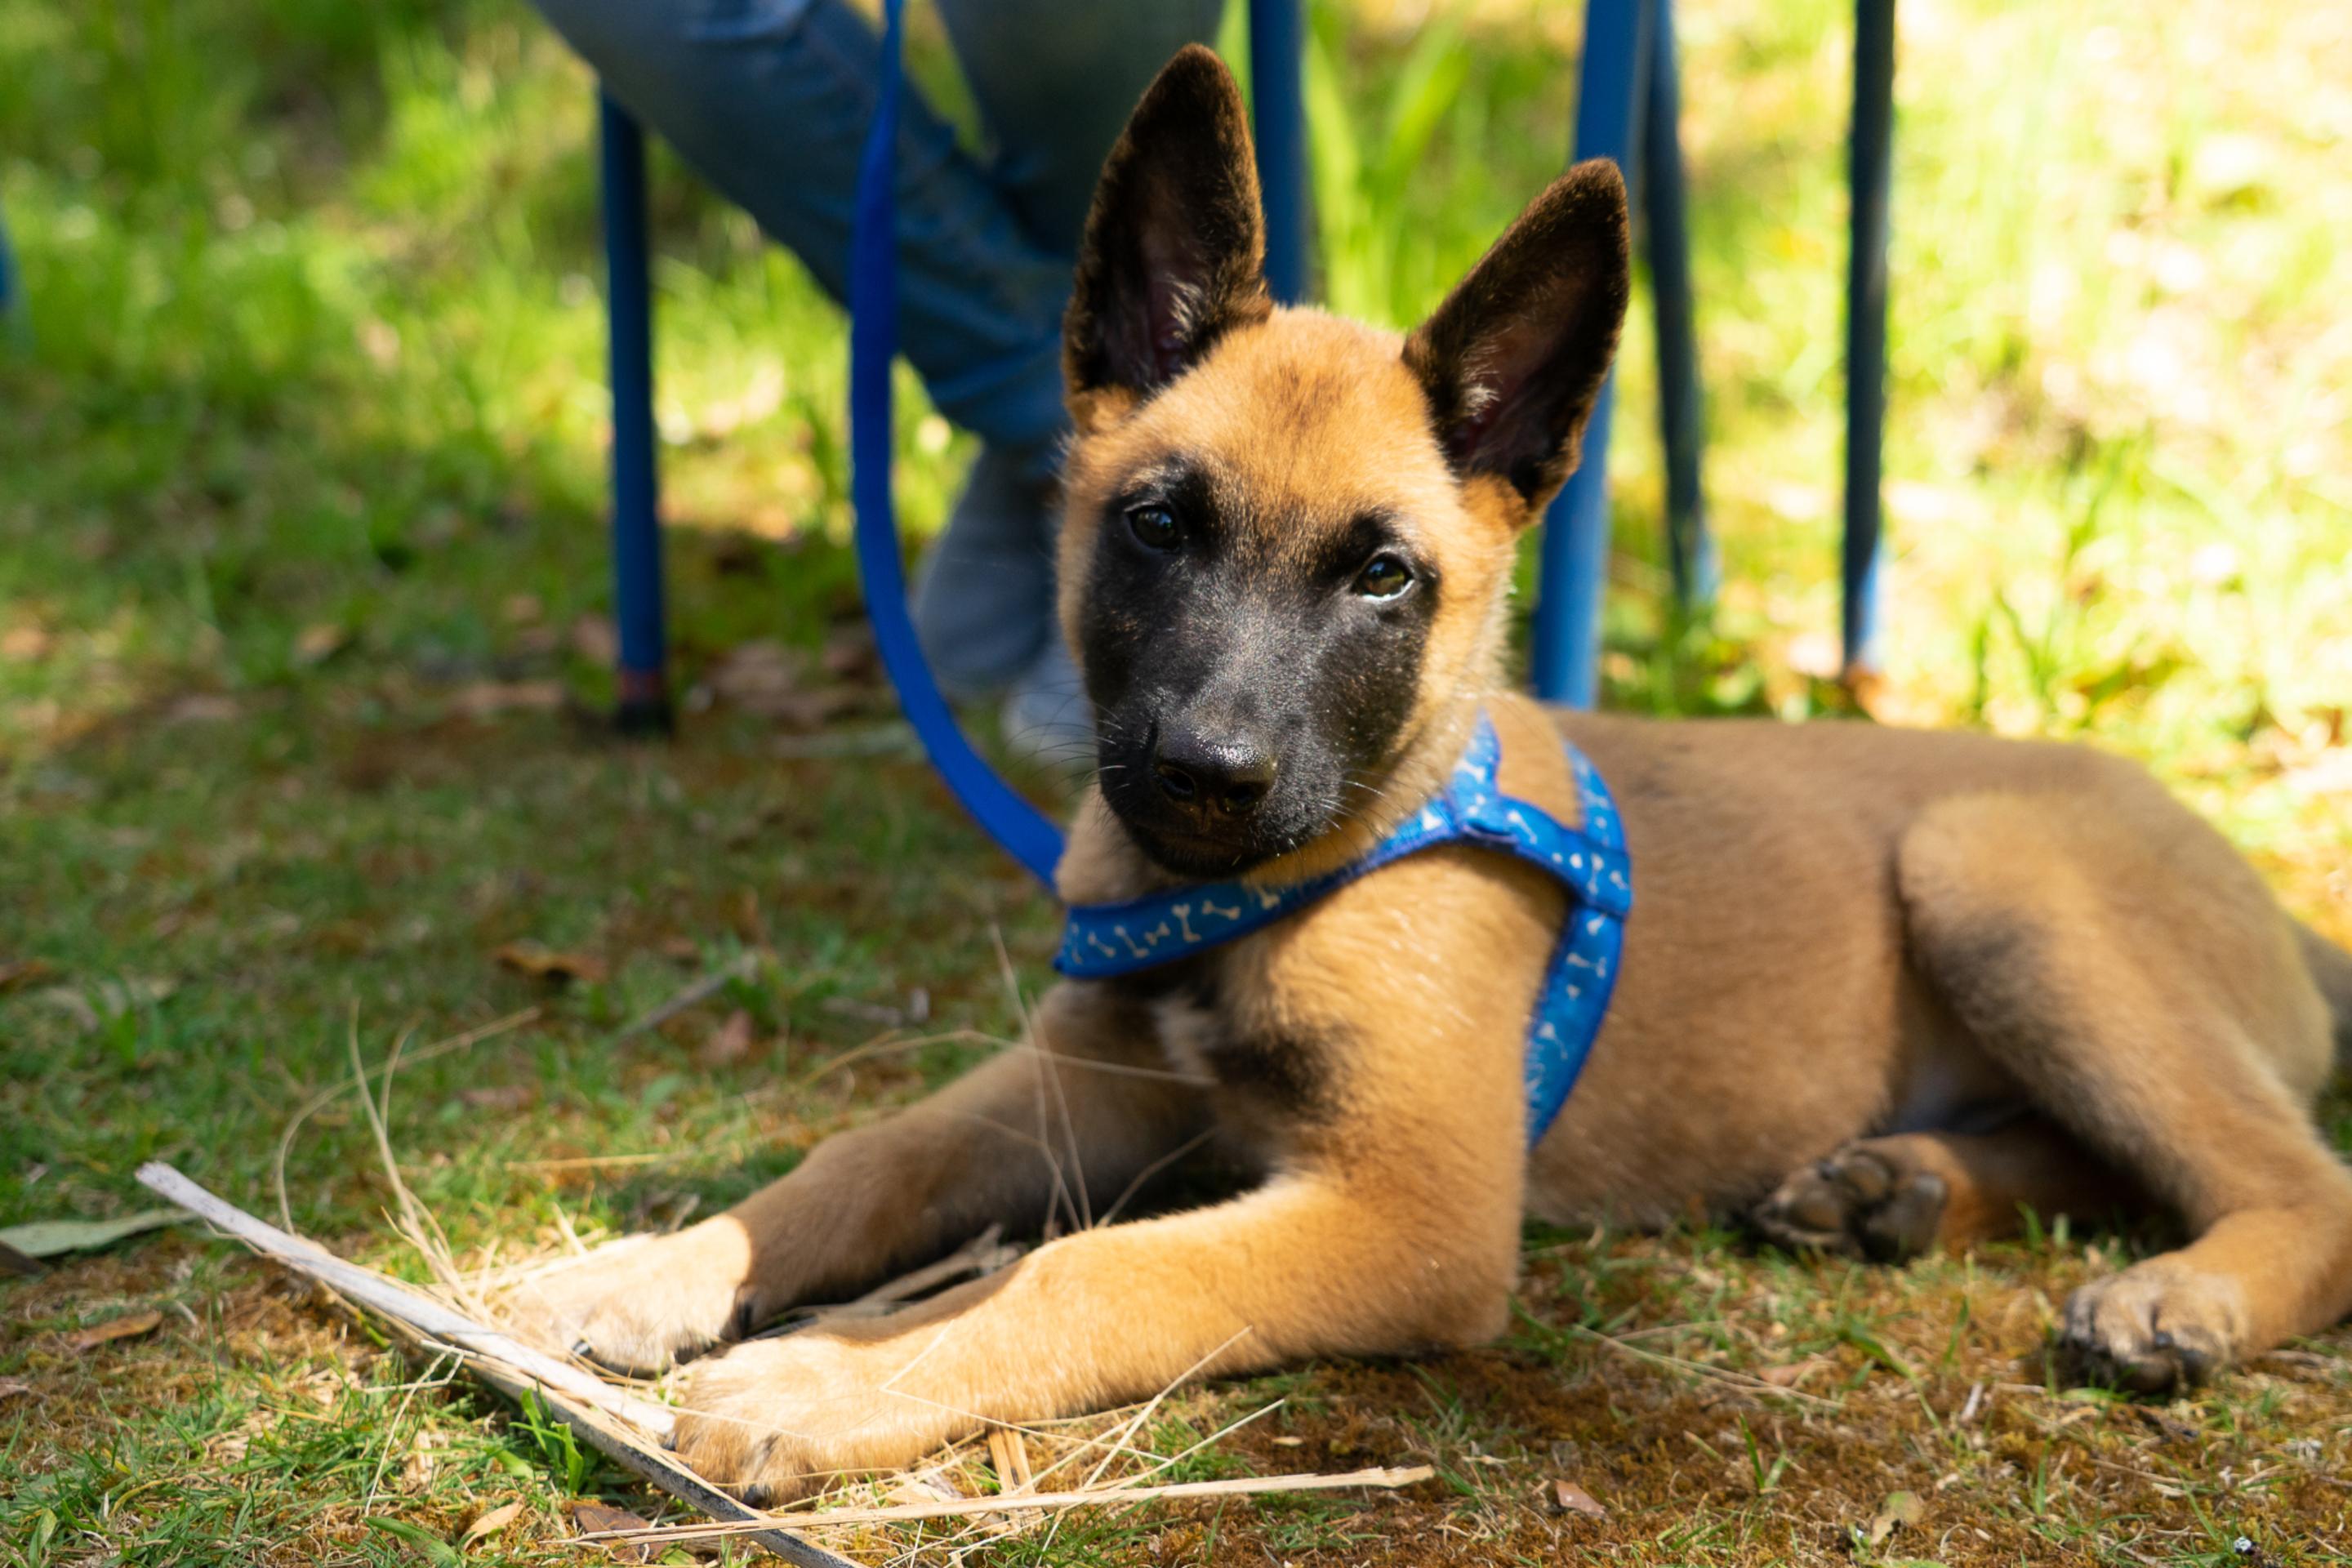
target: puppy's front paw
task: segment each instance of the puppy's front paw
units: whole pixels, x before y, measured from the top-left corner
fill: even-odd
[[[1903,1262],[1933,1247],[1948,1194],[1944,1180],[1933,1173],[1914,1168],[1885,1149],[1864,1142],[1853,1144],[1791,1175],[1752,1213],[1753,1225],[1769,1240],[1786,1248],[1865,1257],[1882,1262]]]
[[[756,1506],[772,1506],[815,1491],[837,1476],[907,1467],[956,1436],[957,1417],[935,1403],[889,1387],[891,1378],[907,1366],[907,1358],[888,1346],[846,1342],[813,1330],[738,1346],[694,1369],[686,1381],[670,1446],[693,1470]]]
[[[2164,1394],[2196,1384],[2240,1355],[2245,1342],[2246,1312],[2242,1290],[2235,1280],[2186,1266],[2175,1257],[2158,1257],[2077,1289],[2067,1303],[2058,1347],[2071,1372],[2080,1379],[2145,1394]]]
[[[616,1245],[590,1255],[572,1266],[520,1284],[508,1300],[524,1332],[552,1351],[575,1352],[622,1371],[651,1372],[748,1331],[758,1309],[747,1286],[751,1258],[748,1239],[736,1221],[721,1216],[671,1236]]]

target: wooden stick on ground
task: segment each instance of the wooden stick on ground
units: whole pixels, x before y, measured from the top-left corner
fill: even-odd
[[[654,1446],[674,1424],[669,1409],[616,1391],[593,1375],[484,1325],[374,1270],[337,1258],[315,1244],[263,1222],[201,1187],[171,1166],[151,1162],[136,1173],[142,1184],[286,1267],[325,1285],[397,1326],[414,1340],[455,1352],[486,1382],[519,1402],[528,1394],[593,1446],[649,1482],[802,1568],[858,1568],[850,1561],[778,1529],[765,1517],[710,1487]]]

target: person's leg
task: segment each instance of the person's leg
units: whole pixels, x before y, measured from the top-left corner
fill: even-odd
[[[835,299],[845,299],[857,167],[878,84],[879,40],[872,26],[841,0],[540,0],[540,9],[602,77],[604,86],[724,194],[751,211],[766,232],[793,250]],[[1052,443],[1061,426],[1057,317],[1068,286],[1066,259],[1034,243],[982,170],[957,147],[953,131],[912,93],[906,100],[898,150],[901,342],[943,415],[992,443],[1030,449]]]
[[[918,631],[937,674],[952,694],[971,696],[1003,688],[1034,663],[1051,629],[1051,570],[1044,518],[1063,425],[1058,326],[1071,271],[1066,258],[1034,242],[1018,216],[919,95],[905,98],[898,153],[901,345],[942,414],[988,443],[947,534],[930,553],[916,595]],[[607,89],[798,257],[835,300],[845,300],[857,172],[881,69],[879,37],[843,0],[538,0],[548,19],[600,74]]]
[[[1162,66],[1185,44],[1213,40],[1225,0],[1130,0],[1121,5],[1074,4],[1069,0],[939,0],[940,10],[993,144],[990,177],[1022,219],[1033,241],[1057,254],[1073,257],[1104,160],[1141,94]]]
[[[988,175],[1035,245],[1065,258],[1062,296],[1101,165],[1145,88],[1179,47],[1213,37],[1224,0],[1133,0],[1117,6],[1060,0],[940,0],[940,10],[992,143]],[[1056,764],[1083,763],[1091,753],[1091,713],[1079,676],[1049,620],[1054,516],[1037,468],[990,452],[976,465],[973,480],[918,583],[917,615],[946,640],[962,640],[966,626],[988,613],[983,603],[969,602],[955,585],[977,570],[980,582],[1003,582],[1034,569],[1048,608],[1034,661],[1015,678],[1003,714],[1003,731],[1016,745]]]

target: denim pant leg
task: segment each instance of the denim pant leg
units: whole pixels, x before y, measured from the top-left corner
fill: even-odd
[[[1146,87],[1181,46],[1213,40],[1225,0],[938,0],[940,13],[994,147],[990,175],[1037,245],[1073,258],[1102,163]]]
[[[800,258],[826,290],[845,300],[857,167],[881,70],[877,32],[842,0],[536,0],[544,15],[600,74],[607,89]],[[1060,248],[1039,246],[982,167],[958,148],[953,132],[912,91],[903,99],[898,158],[901,344],[942,414],[992,443],[1016,451],[1045,448],[1063,428],[1058,321],[1069,284],[1069,258]]]

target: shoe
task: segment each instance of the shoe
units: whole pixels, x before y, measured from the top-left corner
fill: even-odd
[[[978,456],[944,530],[918,569],[911,610],[919,642],[944,693],[953,700],[967,700],[1002,693],[1035,663],[1047,643],[1059,640],[1054,632],[1052,504],[1055,484],[1048,467],[990,446]]]

